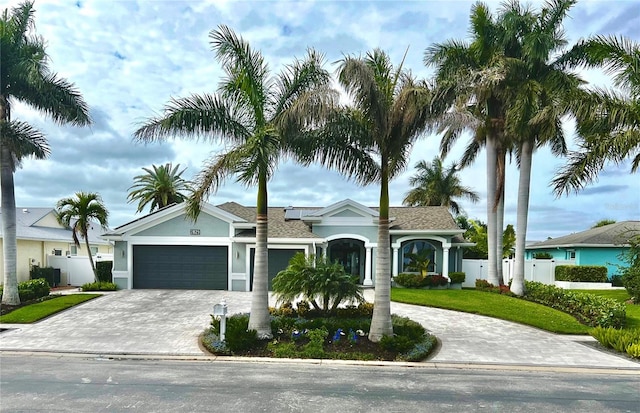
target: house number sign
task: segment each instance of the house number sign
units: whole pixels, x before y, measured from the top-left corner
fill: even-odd
[[[200,235],[200,229],[191,229],[190,231],[190,235],[195,236]]]

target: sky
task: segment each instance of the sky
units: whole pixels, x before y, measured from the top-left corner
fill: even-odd
[[[53,150],[48,160],[25,160],[14,176],[17,207],[54,207],[56,202],[81,190],[100,193],[110,213],[109,224],[113,228],[143,216],[136,212],[137,204],[127,203],[127,195],[135,176],[143,173],[142,168],[171,162],[187,169],[182,177],[190,180],[199,172],[205,160],[224,147],[220,144],[182,139],[143,145],[132,140],[133,133],[144,121],[159,114],[170,99],[197,93],[215,93],[222,71],[210,47],[208,33],[224,23],[263,54],[274,74],[286,64],[303,57],[310,46],[325,54],[328,70],[335,72],[335,62],[346,55],[361,55],[377,47],[387,51],[396,65],[408,49],[405,66],[420,78],[430,78],[434,71],[422,64],[426,47],[452,39],[467,40],[471,1],[201,1],[35,0],[36,31],[46,39],[51,69],[77,86],[89,106],[94,125],[83,128],[57,125],[31,108],[15,102],[11,117],[31,123],[45,133]],[[630,174],[630,162],[608,166],[600,173],[598,182],[575,194],[556,198],[548,184],[564,161],[543,147],[534,154],[527,240],[542,240],[584,230],[601,219],[640,220],[640,174]],[[368,206],[378,206],[379,186],[362,187],[319,165],[304,168],[287,161],[281,164],[268,186],[270,206],[325,206],[349,198]],[[640,42],[640,0],[582,0],[572,8],[564,26],[569,44],[593,35],[621,35]],[[390,184],[390,204],[399,206],[410,187],[408,182],[416,162],[437,157],[440,138],[436,135],[423,135],[413,148],[407,170]],[[483,151],[472,166],[459,172],[462,183],[476,191],[481,197],[480,203],[460,202],[469,218],[486,221],[485,155]],[[256,204],[256,188],[247,188],[230,179],[209,200],[214,206],[231,200],[250,207]],[[516,224],[518,170],[514,162],[508,166],[505,202],[505,224]],[[598,70],[580,71],[584,79],[597,86],[611,86],[608,76]],[[445,160],[445,165],[460,159],[470,136],[463,135]],[[569,119],[564,126],[569,149],[576,147],[574,128]],[[15,6],[19,1],[3,1],[2,9]],[[494,12],[501,2],[487,1]],[[536,8],[541,2],[530,2]]]

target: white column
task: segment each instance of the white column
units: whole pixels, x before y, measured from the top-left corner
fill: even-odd
[[[328,245],[324,244],[326,245],[321,245],[321,249],[322,257],[325,258],[326,258],[327,254]]]
[[[392,251],[392,276],[394,277],[398,275],[398,252],[399,248],[393,246]]]
[[[373,285],[372,278],[372,253],[371,255],[372,248],[370,247],[366,247],[365,250],[365,276],[363,284],[365,286],[371,286]]]
[[[448,279],[449,267],[449,252],[450,248],[448,247],[443,247],[443,259],[442,272],[442,276],[447,277]]]

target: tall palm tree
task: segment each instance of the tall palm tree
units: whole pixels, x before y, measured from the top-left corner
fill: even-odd
[[[84,239],[89,261],[93,272],[95,281],[99,281],[95,265],[90,248],[88,232],[92,224],[96,222],[103,228],[108,227],[108,212],[99,194],[95,193],[81,192],[77,192],[74,197],[61,199],[57,204],[56,208],[56,212],[59,222],[72,230],[73,241],[76,246],[80,246],[79,236]]]
[[[537,12],[527,9],[521,9],[518,3],[513,3],[503,12],[506,30],[511,40],[510,54],[512,70],[511,74],[513,84],[518,85],[509,105],[507,113],[507,128],[510,134],[517,136],[518,142],[517,152],[520,170],[518,192],[516,246],[515,265],[511,291],[518,295],[524,295],[524,262],[529,203],[530,183],[533,153],[539,146],[548,145],[556,156],[566,154],[566,143],[562,126],[562,118],[570,113],[570,102],[579,99],[579,87],[582,82],[575,74],[565,69],[558,61],[558,55],[562,58],[562,49],[567,43],[561,25],[571,7],[575,4],[575,0],[558,0],[547,4]]]
[[[590,68],[602,68],[613,77],[614,83],[620,90],[619,92],[597,88],[589,90],[588,95],[572,106],[576,114],[579,134],[582,138],[579,144],[579,149],[570,153],[568,164],[559,171],[553,182],[554,190],[557,195],[577,191],[595,180],[607,161],[618,163],[630,158],[632,162],[631,172],[637,172],[640,167],[640,44],[627,38],[615,36],[597,36],[578,43],[559,61],[570,66],[584,66]]]
[[[489,257],[488,280],[491,284],[499,285],[498,268],[497,236],[502,230],[497,228],[497,213],[502,191],[498,172],[504,169],[500,154],[505,153],[508,147],[508,137],[505,133],[506,106],[509,89],[505,81],[508,69],[504,51],[505,47],[503,30],[485,4],[478,2],[472,6],[470,17],[470,30],[472,39],[470,43],[454,40],[430,46],[425,52],[425,65],[435,66],[438,94],[451,108],[440,121],[440,130],[445,132],[441,145],[441,152],[445,153],[464,130],[469,129],[474,133],[465,155],[471,159],[482,145],[486,146],[488,253]]]
[[[403,69],[403,63],[395,68],[386,53],[377,48],[362,57],[347,56],[339,61],[338,81],[352,99],[353,104],[338,109],[319,132],[316,151],[322,164],[337,170],[361,184],[380,183],[378,236],[376,254],[375,294],[374,309],[369,336],[370,341],[378,342],[384,335],[389,336],[393,334],[390,312],[390,282],[391,276],[389,218],[389,182],[405,169],[413,143],[427,127],[430,115],[431,92],[426,83],[415,79]]]
[[[28,1],[10,10],[5,9],[0,20],[0,166],[2,223],[3,227],[4,281],[2,303],[12,305],[20,304],[17,288],[17,250],[14,181],[13,174],[23,158],[30,156],[40,159],[47,157],[49,153],[49,146],[44,135],[24,122],[11,119],[11,106],[17,101],[25,103],[50,117],[57,123],[63,124],[86,125],[90,123],[87,106],[79,92],[72,84],[51,72],[43,38],[32,33],[35,28],[33,2]]]
[[[224,141],[229,148],[209,160],[196,178],[194,191],[187,203],[188,212],[195,219],[199,213],[202,201],[216,190],[228,176],[236,174],[239,182],[249,186],[257,185],[257,220],[254,277],[249,329],[256,330],[260,338],[272,337],[268,310],[267,265],[267,184],[282,158],[289,155],[300,157],[313,148],[305,138],[320,119],[323,108],[332,105],[337,96],[329,87],[331,76],[323,67],[323,57],[311,49],[304,60],[296,60],[285,68],[276,76],[272,76],[260,52],[252,50],[248,43],[226,26],[220,26],[209,34],[211,45],[226,74],[215,95],[205,94],[172,100],[166,105],[162,116],[151,119],[135,132],[135,139],[146,142],[165,140],[170,137],[191,138],[203,138],[212,142]],[[302,161],[311,162],[314,157],[308,156]]]
[[[173,167],[171,163],[158,166],[152,164],[152,168],[141,168],[147,173],[134,177],[134,184],[129,189],[128,202],[133,202],[138,201],[137,212],[140,212],[150,203],[150,212],[167,206],[176,203],[181,203],[185,201],[192,190],[189,182],[183,179],[181,175],[186,169],[179,171],[180,163]]]
[[[462,209],[453,198],[465,198],[476,204],[479,200],[479,196],[471,188],[461,185],[460,179],[457,174],[459,170],[458,166],[455,162],[445,169],[441,158],[435,157],[431,162],[419,161],[415,166],[416,174],[409,179],[409,184],[414,187],[408,192],[403,201],[404,204],[410,206],[448,206],[455,215],[459,215]]]

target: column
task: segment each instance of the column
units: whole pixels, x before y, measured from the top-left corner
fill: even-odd
[[[393,247],[392,250],[392,276],[395,277],[398,275],[398,252],[399,248],[397,247]]]
[[[371,252],[372,248],[370,247],[366,247],[365,250],[365,276],[363,284],[365,286],[371,286],[373,285],[372,278],[372,256]]]
[[[322,245],[321,246],[321,253],[323,258],[326,258],[327,254],[328,245],[326,244]]]
[[[447,277],[448,279],[449,267],[449,252],[450,248],[448,247],[443,247],[443,259],[442,272],[442,276]]]

